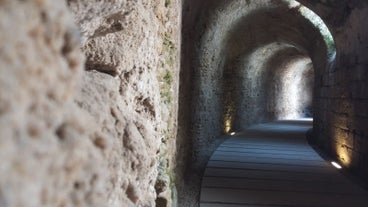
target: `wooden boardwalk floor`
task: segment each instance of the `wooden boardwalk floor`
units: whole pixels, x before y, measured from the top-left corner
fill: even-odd
[[[349,180],[328,162],[321,158],[308,144],[305,137],[306,130],[312,127],[312,121],[303,120],[289,120],[257,125],[250,128],[245,132],[237,135],[225,141],[214,153],[208,163],[202,182],[200,207],[287,207],[368,207],[368,192]]]

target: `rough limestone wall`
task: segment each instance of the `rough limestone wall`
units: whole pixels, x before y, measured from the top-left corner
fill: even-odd
[[[368,4],[364,1],[355,1],[353,2],[341,1],[342,7],[335,7],[331,5],[315,5],[322,15],[324,15],[334,34],[337,48],[337,58],[334,66],[325,71],[317,76],[317,97],[315,117],[315,132],[317,137],[317,141],[325,150],[329,152],[343,164],[348,167],[367,180],[368,180],[368,131],[367,127],[368,123],[368,51],[367,47],[368,41],[368,29],[364,26],[368,12]],[[333,16],[335,12],[343,11],[343,15]]]
[[[182,13],[182,36],[181,59],[179,98],[178,127],[177,144],[176,142],[177,150],[176,162],[177,162],[175,171],[177,176],[176,182],[178,193],[178,201],[179,206],[193,206],[192,203],[199,199],[198,194],[201,176],[201,172],[198,172],[193,165],[194,151],[198,149],[192,135],[193,127],[192,128],[193,105],[193,92],[194,84],[193,80],[194,70],[194,64],[197,54],[194,49],[195,44],[194,39],[196,31],[193,26],[198,20],[198,16],[202,10],[203,0],[183,0]]]
[[[64,3],[52,1],[20,1],[6,0],[0,2],[0,39],[2,43],[0,49],[0,156],[1,160],[0,175],[0,206],[4,207],[25,206],[29,207],[52,206],[107,206],[104,184],[107,166],[103,161],[103,149],[105,145],[101,138],[91,130],[97,127],[90,116],[82,111],[72,102],[77,93],[77,87],[83,68],[84,58],[79,48],[79,33]]]
[[[0,1],[0,38],[3,42],[0,52],[0,155],[2,162],[0,169],[0,206],[151,206],[169,206],[175,203],[175,194],[173,169],[174,165],[177,106],[177,92],[179,60],[178,55],[180,37],[179,33],[180,1],[79,1],[55,2],[49,0],[39,1]],[[71,16],[70,10],[74,13],[74,20]]]
[[[106,160],[109,164],[109,179],[112,184],[108,190],[109,202],[115,205],[121,205],[126,197],[133,203],[139,206],[162,206],[171,205],[171,196],[175,195],[174,186],[174,176],[172,172],[174,165],[177,106],[177,94],[179,35],[180,28],[178,23],[180,19],[179,1],[97,1],[77,0],[68,2],[83,35],[83,50],[87,57],[86,66],[88,79],[83,83],[82,97],[78,102],[85,110],[92,114],[99,124],[102,135],[111,142],[111,149],[106,152]],[[116,83],[111,88],[108,84],[112,82]],[[89,100],[83,96],[94,96]],[[100,87],[109,89],[100,91]],[[159,198],[154,202],[157,193]]]

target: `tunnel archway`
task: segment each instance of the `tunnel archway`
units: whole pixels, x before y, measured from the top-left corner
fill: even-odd
[[[296,1],[292,0],[277,1],[267,0],[256,1],[228,0],[214,1],[202,1],[195,3],[201,8],[195,11],[199,14],[191,19],[191,23],[183,25],[183,34],[188,31],[188,36],[183,37],[183,47],[184,55],[181,66],[189,69],[181,73],[180,99],[179,116],[179,136],[191,137],[190,141],[176,144],[181,148],[191,150],[192,163],[183,163],[183,167],[187,169],[188,174],[194,171],[198,174],[215,147],[221,142],[220,135],[228,132],[241,130],[253,124],[291,116],[300,116],[312,113],[311,95],[315,89],[312,85],[318,75],[324,72],[332,63],[335,56],[334,42],[331,35],[320,18]],[[288,87],[294,86],[294,92],[301,85],[307,85],[309,97],[302,101],[301,106],[297,106],[293,113],[282,110],[284,104],[290,102],[286,97],[284,103],[275,101],[282,99],[277,91],[287,94]],[[295,84],[291,81],[283,81],[288,75],[297,77],[299,83]],[[248,91],[256,84],[255,91]],[[268,84],[268,82],[280,82],[277,84]],[[188,179],[201,179],[194,176]],[[301,77],[310,77],[307,80]],[[256,70],[254,66],[262,69]],[[190,117],[185,113],[190,112]],[[189,73],[192,78],[188,79]],[[254,76],[263,77],[258,79]]]
[[[250,92],[250,94],[244,93],[239,93],[239,90],[235,90],[237,94],[227,94],[232,92],[231,88],[236,89],[242,88],[247,89],[252,88],[252,85],[244,86],[227,86],[223,78],[228,78],[233,85],[237,83],[244,84],[245,80],[238,80],[242,75],[240,71],[247,70],[246,62],[252,62],[251,60],[245,61],[240,61],[241,58],[248,59],[253,57],[260,58],[254,61],[261,63],[264,61],[260,55],[254,55],[256,50],[272,43],[279,43],[281,48],[283,44],[287,44],[292,47],[296,48],[295,52],[300,54],[306,58],[310,58],[313,65],[319,71],[323,71],[330,62],[334,55],[333,43],[328,42],[332,38],[325,36],[330,34],[318,18],[318,23],[312,22],[311,16],[316,19],[311,12],[294,1],[285,1],[281,4],[261,7],[257,4],[252,7],[252,3],[246,4],[249,10],[238,18],[232,18],[232,24],[215,27],[213,30],[206,29],[213,32],[206,33],[201,37],[202,47],[200,50],[198,83],[200,92],[198,96],[201,103],[213,103],[207,106],[208,115],[213,116],[214,111],[224,111],[222,126],[225,132],[243,129],[251,124],[272,120],[278,118],[267,113],[266,106],[259,106],[254,103],[264,103],[266,98],[260,96],[266,94],[266,91]],[[201,114],[203,120],[212,120],[214,126],[219,117],[213,118],[203,119],[205,112]],[[224,15],[218,19],[223,19],[229,16],[226,9]],[[240,103],[232,103],[235,101],[225,100],[230,97]],[[274,53],[268,50],[269,54],[265,55],[271,57]],[[229,6],[233,9],[236,7],[229,2]],[[259,114],[254,114],[255,111],[259,111],[259,107],[261,107]],[[244,8],[244,6],[237,5],[237,8]],[[217,38],[217,34],[224,35]],[[251,108],[245,111],[244,107]],[[222,84],[225,86],[215,87]],[[218,99],[217,103],[212,100]],[[280,62],[285,61],[280,58]],[[307,60],[306,65],[310,65]],[[244,65],[239,68],[239,64]],[[243,96],[243,100],[238,98]],[[253,105],[248,103],[253,101]],[[261,100],[254,102],[255,99]],[[303,12],[308,13],[305,16]],[[224,27],[228,27],[227,31]],[[257,95],[249,95],[253,93]],[[238,69],[234,71],[237,66]],[[206,90],[211,87],[212,89]]]

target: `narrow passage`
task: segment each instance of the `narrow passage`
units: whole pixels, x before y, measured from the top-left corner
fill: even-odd
[[[240,133],[227,140],[215,151],[207,165],[202,183],[200,207],[237,207],[241,206],[248,207],[340,207],[363,207],[368,205],[368,192],[348,179],[337,169],[332,166],[330,162],[323,159],[308,145],[305,134],[307,130],[312,127],[312,120],[284,120],[250,127],[246,132]]]

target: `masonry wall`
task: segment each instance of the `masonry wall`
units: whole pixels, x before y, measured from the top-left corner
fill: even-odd
[[[315,122],[314,127],[318,142],[325,151],[329,153],[340,162],[347,167],[363,178],[368,180],[368,82],[368,51],[367,47],[368,43],[368,29],[363,26],[368,14],[368,4],[364,1],[340,1],[333,4],[317,4],[311,5],[324,19],[332,31],[335,38],[337,50],[337,56],[334,65],[324,71],[316,77],[316,91],[315,114],[314,112]]]

